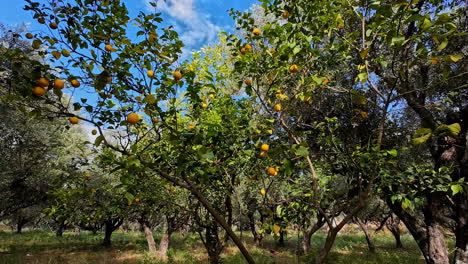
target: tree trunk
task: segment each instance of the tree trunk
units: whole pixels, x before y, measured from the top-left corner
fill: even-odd
[[[326,258],[328,255],[333,245],[337,235],[339,231],[335,228],[329,228],[326,239],[325,244],[321,252],[317,258],[316,259],[316,263],[319,264],[323,263]]]
[[[56,231],[56,236],[58,237],[62,237],[63,233],[64,226],[63,224],[59,224],[59,225]]]
[[[403,244],[402,244],[400,235],[401,233],[399,227],[392,227],[388,228],[390,232],[391,232],[395,239],[395,244],[396,248],[403,248]]]
[[[209,260],[210,264],[220,264],[221,262],[221,258],[220,256],[223,246],[219,237],[218,231],[216,223],[212,223],[207,229],[206,227],[205,236],[205,246],[207,250],[209,256]]]
[[[184,188],[191,192],[205,208],[214,218],[216,221],[227,233],[236,246],[238,247],[248,264],[253,264],[256,263],[242,242],[232,229],[227,223],[223,217],[211,204],[206,198],[196,185],[190,182],[186,183],[179,181],[175,179],[168,174],[164,173],[159,174],[164,178],[183,188]]]
[[[305,254],[306,253],[310,251],[310,247],[311,239],[312,235],[316,232],[323,226],[325,222],[323,216],[319,215],[318,214],[317,221],[314,225],[313,224],[309,230],[304,230],[303,234],[302,243],[302,248]]]
[[[352,218],[364,208],[367,200],[367,198],[363,198],[365,199],[359,201],[357,206],[342,219],[339,223],[339,224],[334,227],[333,226],[334,217],[331,221],[327,219],[327,223],[329,227],[329,232],[328,230],[327,236],[324,247],[319,255],[316,259],[316,263],[319,264],[323,263],[327,257],[335,241],[336,237],[338,233],[348,222],[352,220]]]
[[[433,221],[426,221],[429,216],[427,210],[425,215],[426,223],[421,223],[413,216],[401,208],[401,203],[394,203],[387,198],[387,204],[406,226],[417,243],[427,264],[448,264],[449,262],[447,247],[446,247],[443,230],[442,226]]]
[[[144,222],[143,225],[144,232],[148,247],[149,252],[154,253],[156,253],[157,249],[156,248],[156,244],[154,239],[153,232],[148,223]]]
[[[18,234],[22,233],[22,229],[25,224],[20,218],[17,222],[16,227],[16,233]]]
[[[304,253],[306,253],[310,251],[310,246],[312,234],[311,230],[304,230],[302,240],[302,248]]]
[[[254,213],[250,211],[249,211],[247,215],[249,219],[249,225],[252,235],[253,235],[254,243],[255,246],[259,246],[262,239],[263,238],[261,234],[259,234],[256,230],[255,220]]]
[[[159,246],[158,254],[163,258],[166,258],[167,256],[167,252],[170,247],[170,241],[172,233],[172,230],[168,227],[164,233],[161,239]]]
[[[456,243],[455,244],[456,249],[454,255],[454,259],[453,264],[463,264],[468,263],[468,197],[464,194],[456,194],[454,198],[457,205],[456,208],[456,214],[457,224],[455,230]],[[468,174],[467,173],[468,169],[464,169],[464,175]],[[468,163],[466,160],[465,163]]]
[[[81,233],[81,231],[80,227],[76,226],[74,231],[75,235],[75,237],[79,237]]]
[[[365,235],[366,240],[368,245],[369,252],[374,253],[375,253],[375,245],[373,239],[371,231],[370,233],[367,224],[362,219],[358,218],[356,218],[355,221],[361,229]]]
[[[279,234],[278,246],[280,247],[284,247],[285,245],[284,236],[284,232],[282,231],[280,231]]]
[[[103,241],[103,246],[106,247],[110,247],[111,245],[111,236],[114,231],[120,227],[120,226],[123,222],[123,218],[115,218],[109,220],[109,219],[105,221],[105,235]]]

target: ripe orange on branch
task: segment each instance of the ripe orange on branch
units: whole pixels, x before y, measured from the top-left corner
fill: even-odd
[[[60,90],[64,88],[65,86],[65,85],[64,81],[60,79],[56,79],[54,82],[54,89]]]
[[[296,64],[294,64],[290,66],[289,69],[291,73],[296,73],[297,72],[299,68],[298,67]]]
[[[34,87],[32,92],[33,92],[34,95],[39,96],[44,96],[46,93],[47,92],[45,88],[44,90],[44,88],[40,86],[35,86],[37,87]]]
[[[272,167],[271,167],[269,168],[268,169],[268,174],[271,176],[277,176],[278,174],[278,170],[276,168]]]
[[[247,79],[244,81],[247,86],[251,86],[252,82],[250,79]]]
[[[279,112],[283,109],[282,108],[280,104],[276,104],[275,106],[274,104],[274,108],[273,106],[274,111]]]
[[[181,72],[177,71],[175,71],[174,73],[173,71],[173,76],[176,81],[180,80],[181,78],[182,80],[182,76]]]
[[[265,152],[269,151],[269,145],[267,144],[262,144],[261,146],[261,150]]]
[[[38,79],[37,84],[42,87],[45,88],[49,86],[50,84],[49,80],[48,80],[45,78],[42,77]]]
[[[70,123],[73,124],[78,124],[79,123],[79,119],[76,117],[70,117],[69,120]]]
[[[252,32],[255,36],[257,36],[261,34],[261,30],[257,28],[254,28]]]
[[[81,87],[80,86],[80,82],[77,80],[75,79],[71,81],[71,85],[75,88]]]
[[[133,124],[133,125],[139,122],[140,120],[140,118],[138,114],[134,113],[129,113],[127,117],[127,121],[131,124]]]

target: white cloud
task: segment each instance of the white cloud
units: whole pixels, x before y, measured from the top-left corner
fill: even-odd
[[[208,44],[214,42],[217,38],[217,34],[222,28],[211,21],[209,14],[203,13],[197,10],[194,3],[194,0],[168,0],[164,1],[160,0],[157,3],[157,10],[165,13],[171,17],[171,24],[173,24],[180,35],[180,38],[186,46],[183,50],[185,55],[188,55],[186,53],[200,45]],[[154,7],[149,4],[156,1],[152,0],[144,0],[149,11],[154,11]]]

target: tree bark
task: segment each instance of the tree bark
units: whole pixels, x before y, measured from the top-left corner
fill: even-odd
[[[395,241],[395,244],[396,248],[403,248],[403,245],[401,241],[401,237],[400,236],[401,232],[398,226],[387,226],[387,227],[394,237]]]
[[[154,253],[156,253],[157,249],[156,248],[156,244],[154,239],[153,232],[148,223],[147,222],[143,222],[143,227],[145,236],[148,246],[148,248],[149,252]]]
[[[302,246],[304,253],[306,253],[310,251],[310,248],[311,238],[325,223],[323,216],[318,215],[320,216],[317,217],[317,221],[314,225],[313,224],[309,230],[307,230],[307,229],[303,231]]]
[[[64,224],[60,223],[56,231],[56,236],[58,237],[62,237],[63,234]]]
[[[317,258],[316,261],[317,264],[322,264],[328,255],[333,245],[337,235],[339,231],[335,228],[330,228],[327,234],[325,244],[321,252]]]
[[[263,236],[256,231],[256,227],[255,220],[254,212],[250,211],[247,214],[247,215],[249,219],[249,227],[253,236],[255,246],[259,246]]]
[[[111,245],[111,236],[114,231],[120,227],[120,226],[123,222],[123,218],[115,218],[113,219],[109,219],[105,221],[105,235],[103,241],[103,246],[106,247],[110,247]]]
[[[375,253],[375,245],[373,239],[372,233],[370,232],[369,231],[367,224],[362,219],[358,218],[356,218],[355,221],[361,229],[365,235],[366,240],[368,245],[369,252],[374,253]]]
[[[183,188],[184,188],[191,192],[205,208],[228,234],[231,239],[241,252],[248,264],[253,264],[256,263],[242,242],[218,211],[214,208],[197,187],[194,183],[189,182],[187,184],[176,179],[172,177],[168,174],[161,172],[160,171],[160,175],[164,178]]]
[[[163,258],[166,258],[167,256],[167,252],[170,247],[170,241],[172,233],[172,231],[170,227],[168,227],[164,233],[161,239],[159,246],[158,254]]]
[[[284,232],[282,231],[280,231],[279,234],[278,246],[280,247],[284,247],[285,245],[284,236]]]

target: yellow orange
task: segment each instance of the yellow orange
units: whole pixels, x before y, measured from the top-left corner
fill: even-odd
[[[131,113],[127,115],[127,121],[131,124],[135,124],[139,122],[140,120],[140,118],[138,114],[135,113]]]
[[[43,78],[39,78],[37,82],[38,85],[44,88],[48,87],[50,84],[49,80],[46,80],[48,79],[41,77]]]
[[[75,79],[71,81],[71,85],[75,88],[81,87],[80,86],[80,82],[77,80]]]
[[[279,173],[278,172],[275,168],[271,167],[269,168],[268,169],[268,174],[271,176],[275,176]]]
[[[264,196],[266,195],[266,190],[265,189],[261,189],[260,192],[261,195]]]
[[[261,34],[261,30],[257,28],[254,28],[252,32],[255,36],[257,36]]]
[[[54,89],[60,90],[64,88],[65,86],[65,82],[63,80],[59,79],[58,79],[54,81]]]
[[[45,95],[47,91],[43,87],[37,86],[33,88],[33,91],[32,91],[34,95],[39,96],[43,96]]]
[[[182,79],[182,75],[181,72],[177,71],[176,70],[173,74],[174,79],[177,81],[181,79]]]
[[[70,123],[73,124],[78,124],[79,120],[77,117],[70,117],[69,120]]]
[[[27,39],[32,39],[33,37],[34,36],[30,33],[28,33],[25,35]]]
[[[294,65],[291,65],[289,69],[291,73],[296,73],[298,70],[299,69],[297,65],[296,64],[292,64]]]
[[[112,45],[108,44],[106,45],[105,46],[105,50],[109,52],[112,52],[113,50],[113,49]]]
[[[246,85],[251,86],[252,82],[250,79],[247,79],[244,81]]]
[[[147,75],[149,78],[153,78],[154,76],[154,71],[150,70],[148,72],[147,70]]]
[[[290,15],[291,14],[287,11],[285,11],[282,13],[282,17],[285,19],[288,19]]]
[[[50,22],[49,25],[50,28],[53,29],[57,29],[58,27],[58,25],[54,22]]]
[[[282,108],[280,104],[276,104],[275,106],[274,104],[274,108],[273,106],[274,111],[279,112],[283,109]]]
[[[265,152],[269,151],[269,145],[267,144],[262,144],[261,146],[261,150]]]
[[[94,129],[94,131],[93,129],[91,133],[93,134],[91,135],[95,135],[99,132],[98,131]]]

